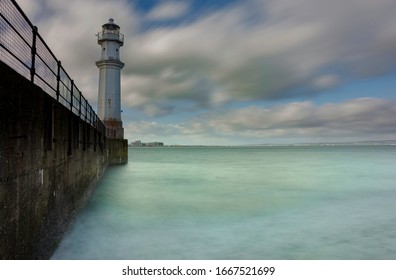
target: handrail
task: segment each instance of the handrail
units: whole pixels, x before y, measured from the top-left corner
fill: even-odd
[[[81,92],[70,77],[52,51],[38,32],[38,28],[34,26],[15,0],[0,0],[0,60],[8,65],[20,74],[42,88],[47,94],[51,96],[85,122],[97,129],[102,135],[106,135],[106,130],[104,125]]]

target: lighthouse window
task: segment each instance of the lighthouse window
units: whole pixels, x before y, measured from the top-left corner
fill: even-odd
[[[118,51],[118,49],[115,50]]]
[[[105,48],[102,49],[105,50]]]

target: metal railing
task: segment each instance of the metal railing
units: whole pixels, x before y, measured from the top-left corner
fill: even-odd
[[[121,43],[122,46],[124,42],[124,36],[122,33],[116,32],[111,32],[109,31],[103,32],[104,31],[97,33],[98,41],[107,40],[112,40],[117,41]]]
[[[105,127],[94,111],[91,106],[65,70],[38,32],[38,28],[32,24],[28,18],[19,6],[14,0],[0,0],[0,60],[8,65],[20,74],[42,88],[48,94],[75,114],[80,117],[80,119],[89,124],[105,135]]]

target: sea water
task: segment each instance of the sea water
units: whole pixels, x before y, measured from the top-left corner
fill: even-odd
[[[129,164],[108,168],[87,205],[81,212],[53,255],[52,259],[192,259],[303,259],[396,259],[396,146],[345,146],[329,147],[307,146],[303,147],[189,147],[129,148]]]

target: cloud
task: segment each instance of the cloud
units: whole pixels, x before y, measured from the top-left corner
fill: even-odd
[[[267,108],[252,106],[244,108],[214,111],[196,116],[181,124],[166,124],[147,122],[142,122],[131,124],[134,128],[130,139],[157,137],[170,144],[179,143],[173,135],[182,136],[186,144],[191,144],[190,140],[194,144],[213,143],[226,142],[237,144],[250,142],[255,143],[270,143],[282,141],[286,143],[300,142],[360,140],[392,139],[396,137],[396,123],[394,119],[396,112],[396,102],[384,99],[366,98],[347,100],[341,104],[329,103],[318,106],[308,101],[302,102],[294,102]]]
[[[377,137],[389,134],[396,136],[396,124],[392,118],[396,113],[396,103],[388,100],[369,98],[352,99],[340,104],[331,103],[317,106],[308,101],[290,103],[270,108],[262,108],[254,106],[240,109],[227,111],[205,117],[203,122],[207,124],[207,129],[225,134],[232,134],[249,135],[261,137],[275,137],[282,136],[294,138],[299,137],[335,137],[354,136]]]
[[[346,2],[340,0],[330,1],[304,0],[244,1],[225,9],[201,16],[194,21],[177,26],[154,28],[144,33],[137,34],[128,49],[125,60],[134,62],[126,65],[126,75],[141,75],[153,81],[149,85],[140,88],[139,95],[148,96],[147,103],[156,103],[158,99],[168,98],[172,103],[174,99],[194,101],[197,109],[223,105],[224,103],[251,100],[261,100],[280,99],[318,93],[323,90],[348,82],[354,79],[379,75],[396,70],[396,61],[391,58],[396,56],[396,21],[392,15],[396,10],[396,5],[394,1],[383,0],[377,1],[354,0]],[[175,88],[176,80],[158,78],[170,68],[183,82],[183,86]],[[128,95],[128,88],[123,91]]]
[[[174,19],[182,16],[188,11],[189,7],[188,3],[179,1],[166,1],[162,3],[161,3],[153,8],[146,16],[146,19],[154,21],[161,21]]]
[[[341,82],[339,76],[334,74],[327,74],[329,75],[324,75],[317,78],[318,79],[313,80],[313,86],[318,89],[324,89],[332,87],[337,85]]]
[[[96,0],[79,1],[39,0],[41,9],[24,0],[20,3],[31,18],[35,19],[41,33],[70,74],[74,77],[79,88],[94,102],[97,92],[97,70],[94,62],[98,59],[99,51],[94,35],[108,18],[114,17],[125,36],[125,43],[121,50],[121,59],[127,64],[123,70],[122,83],[123,100],[126,106],[137,107],[169,106],[163,103],[177,100],[193,102],[196,109],[221,106],[225,103],[252,100],[282,99],[304,94],[313,94],[360,77],[376,76],[396,70],[396,18],[396,2],[391,0],[352,0],[347,2],[339,0],[270,0],[266,1],[252,0],[237,2],[222,9],[198,15],[189,21],[181,21],[179,25],[165,26],[154,26],[144,31],[139,28],[148,19],[175,19],[187,13],[189,6],[185,1],[166,1],[156,6],[147,15],[139,14],[127,0],[110,1]],[[174,111],[168,110],[169,115]]]
[[[239,26],[247,15],[246,11],[232,10],[211,15],[193,24],[182,27],[154,30],[140,35],[129,49],[127,60],[135,63],[126,66],[125,71],[131,74],[138,74],[144,76],[148,79],[153,78],[158,87],[156,91],[152,93],[153,83],[141,88],[141,95],[148,96],[151,91],[152,98],[147,102],[155,102],[159,96],[168,97],[177,94],[178,98],[195,101],[199,107],[204,107],[220,105],[226,102],[253,99],[274,99],[287,93],[281,93],[299,82],[300,73],[292,63],[288,66],[281,54],[277,54],[280,49],[284,51],[290,50],[294,46],[301,44],[318,31],[307,26],[296,27],[290,26],[282,26],[264,29],[260,27],[248,28]],[[184,87],[179,90],[167,91],[166,88],[172,88],[178,81],[160,79],[161,73],[165,72],[170,68],[182,80]],[[278,61],[275,56],[280,56]]]

